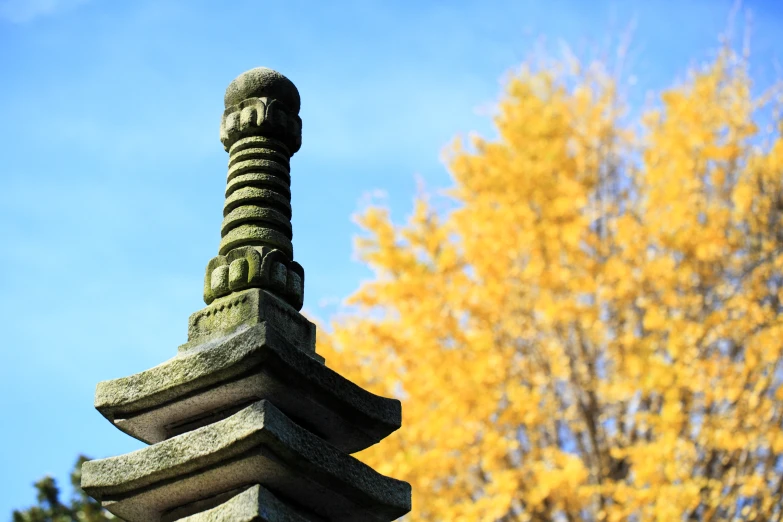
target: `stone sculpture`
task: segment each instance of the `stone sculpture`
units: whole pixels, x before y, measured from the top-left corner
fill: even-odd
[[[190,316],[187,340],[172,359],[142,373],[97,384],[95,407],[119,429],[151,446],[125,455],[86,462],[82,469],[82,488],[107,509],[127,522],[297,522],[316,521],[365,522],[394,520],[410,511],[411,489],[407,483],[383,476],[350,455],[378,442],[401,426],[400,401],[376,396],[329,369],[315,350],[315,325],[299,313],[303,303],[304,271],[293,257],[290,194],[290,158],[301,146],[300,96],[296,88],[285,76],[263,67],[242,74],[228,86],[219,137],[230,156],[219,253],[207,263],[204,291],[206,307]]]

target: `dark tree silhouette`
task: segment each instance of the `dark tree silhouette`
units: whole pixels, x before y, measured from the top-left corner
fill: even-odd
[[[70,478],[73,489],[73,493],[69,503],[63,503],[60,498],[60,491],[54,478],[46,476],[34,484],[37,491],[37,504],[23,511],[14,511],[12,515],[12,522],[97,522],[114,521],[119,520],[101,508],[99,503],[87,495],[80,487],[81,477],[81,466],[88,458],[82,455],[77,460]]]

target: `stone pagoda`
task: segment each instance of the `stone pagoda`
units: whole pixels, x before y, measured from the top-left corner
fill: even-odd
[[[141,373],[97,384],[95,408],[119,429],[151,446],[124,455],[86,462],[82,469],[82,488],[115,515],[129,522],[286,522],[327,521],[352,522],[392,521],[410,512],[411,485],[382,475],[349,455],[377,443],[401,426],[401,402],[372,394],[328,368],[315,349],[315,325],[298,312],[303,304],[304,272],[293,256],[289,159],[301,146],[300,96],[297,89],[285,76],[264,67],[245,72],[228,85],[219,136],[229,157],[219,254],[207,263],[204,290],[206,307],[189,316],[187,341],[173,358]]]

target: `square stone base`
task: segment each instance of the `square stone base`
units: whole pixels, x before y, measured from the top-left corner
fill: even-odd
[[[227,336],[243,328],[248,328],[264,323],[279,333],[293,346],[323,364],[325,359],[316,353],[316,326],[283,300],[264,290],[252,288],[217,299],[208,306],[190,315],[188,327],[188,342],[179,347],[180,352],[200,347],[207,341]]]

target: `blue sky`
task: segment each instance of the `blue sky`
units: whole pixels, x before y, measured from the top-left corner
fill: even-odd
[[[211,2],[192,0],[0,0],[0,327],[0,404],[5,426],[0,432],[0,518],[35,501],[31,483],[48,473],[64,481],[78,453],[100,458],[141,448],[141,444],[115,429],[92,408],[95,383],[145,370],[173,356],[186,335],[187,316],[201,307],[203,267],[217,251],[227,156],[217,138],[224,89],[235,76],[255,66],[277,68],[297,85],[302,96],[303,148],[292,160],[295,255],[306,271],[306,312],[326,320],[370,272],[352,259],[353,214],[371,194],[383,193],[397,220],[407,215],[419,176],[431,190],[449,186],[450,179],[440,160],[442,148],[455,137],[473,131],[492,136],[491,120],[481,111],[500,96],[503,76],[531,54],[543,37],[551,50],[566,41],[580,55],[615,50],[621,33],[633,25],[628,72],[637,79],[629,91],[631,102],[639,103],[647,91],[664,88],[711,54],[729,18],[732,0],[362,1]],[[783,2],[747,1],[741,7],[752,12],[753,75],[762,83],[773,81],[783,45]],[[737,23],[738,33],[745,20],[741,11]]]

